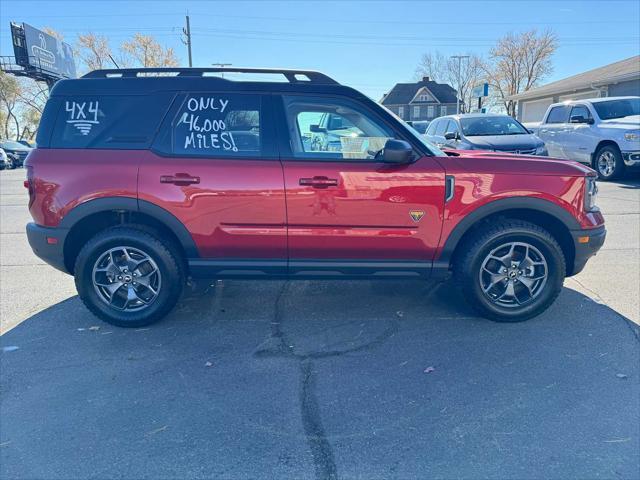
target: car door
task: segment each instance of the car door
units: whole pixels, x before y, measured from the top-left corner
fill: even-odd
[[[565,141],[566,143],[570,107],[566,105],[559,105],[551,108],[543,124],[541,124],[539,131],[539,137],[544,141],[550,157],[566,158],[564,148]]]
[[[141,211],[153,204],[167,211],[184,225],[196,244],[198,260],[192,260],[192,270],[214,275],[222,271],[231,273],[286,273],[286,208],[283,176],[275,142],[275,131],[271,117],[271,97],[267,95],[218,91],[207,91],[178,94],[161,127],[152,152],[142,158],[139,171],[138,192]]]
[[[570,123],[567,126],[567,134],[563,140],[563,146],[565,158],[585,163],[591,162],[591,154],[593,151],[592,140],[592,135],[593,123],[575,123],[571,122],[571,118],[578,116],[592,122],[593,118],[589,108],[583,104],[576,104],[571,109],[569,116]]]
[[[304,275],[310,272],[369,273],[387,274],[402,271],[406,274],[423,274],[428,272],[438,244],[443,214],[445,181],[444,170],[433,157],[423,157],[410,164],[400,165],[383,163],[375,158],[389,138],[402,138],[392,125],[391,117],[384,119],[383,115],[364,103],[347,97],[315,95],[310,96],[292,95],[280,97],[281,114],[277,124],[285,126],[279,132],[287,202],[289,269],[291,276]],[[339,118],[350,128],[337,142],[312,144],[307,140],[311,135],[312,126],[326,113]]]

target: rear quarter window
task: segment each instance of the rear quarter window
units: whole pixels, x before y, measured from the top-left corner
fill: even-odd
[[[251,156],[260,156],[262,149],[261,120],[262,113],[261,96],[253,94],[240,94],[224,92],[187,94],[170,125],[171,135],[172,153],[178,155],[184,154],[210,157]]]
[[[174,95],[170,91],[147,95],[87,95],[62,97],[58,100],[57,119],[50,143],[51,148],[108,149],[148,149]]]

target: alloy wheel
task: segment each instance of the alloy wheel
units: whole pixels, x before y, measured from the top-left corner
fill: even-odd
[[[158,266],[150,256],[140,249],[127,246],[119,246],[110,249],[100,255],[93,267],[92,278],[94,288],[101,300],[109,306],[118,310],[131,312],[139,311],[148,307],[156,300],[161,287],[161,276]]]
[[[540,295],[544,288],[548,275],[548,266],[545,258],[537,248],[530,244],[523,242],[509,242],[492,249],[483,261],[479,275],[480,285],[485,296],[493,303],[502,307],[513,308],[521,307],[530,303]]]
[[[615,157],[613,153],[609,151],[604,151],[599,155],[597,163],[598,170],[602,176],[607,177],[611,176],[615,170],[615,166],[616,162]]]

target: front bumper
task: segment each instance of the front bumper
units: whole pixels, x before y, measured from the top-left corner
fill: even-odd
[[[623,151],[622,154],[623,160],[626,166],[633,167],[640,167],[640,151]]]
[[[65,265],[64,256],[64,242],[69,230],[58,228],[43,227],[33,223],[27,223],[26,230],[28,241],[34,253],[40,258],[53,267],[66,273],[70,273]]]
[[[583,270],[588,260],[598,252],[604,243],[606,236],[606,230],[604,225],[591,229],[572,230],[571,233],[573,238],[575,249],[573,268],[567,272],[567,276],[573,276]]]

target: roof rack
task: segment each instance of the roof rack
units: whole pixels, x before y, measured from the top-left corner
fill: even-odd
[[[338,82],[326,75],[317,71],[286,69],[256,68],[224,67],[207,68],[157,67],[159,68],[139,68],[105,69],[95,70],[84,75],[82,78],[134,78],[144,76],[149,73],[170,74],[175,74],[176,76],[195,77],[201,77],[208,73],[241,73],[264,74],[281,74],[291,83],[339,84]]]

